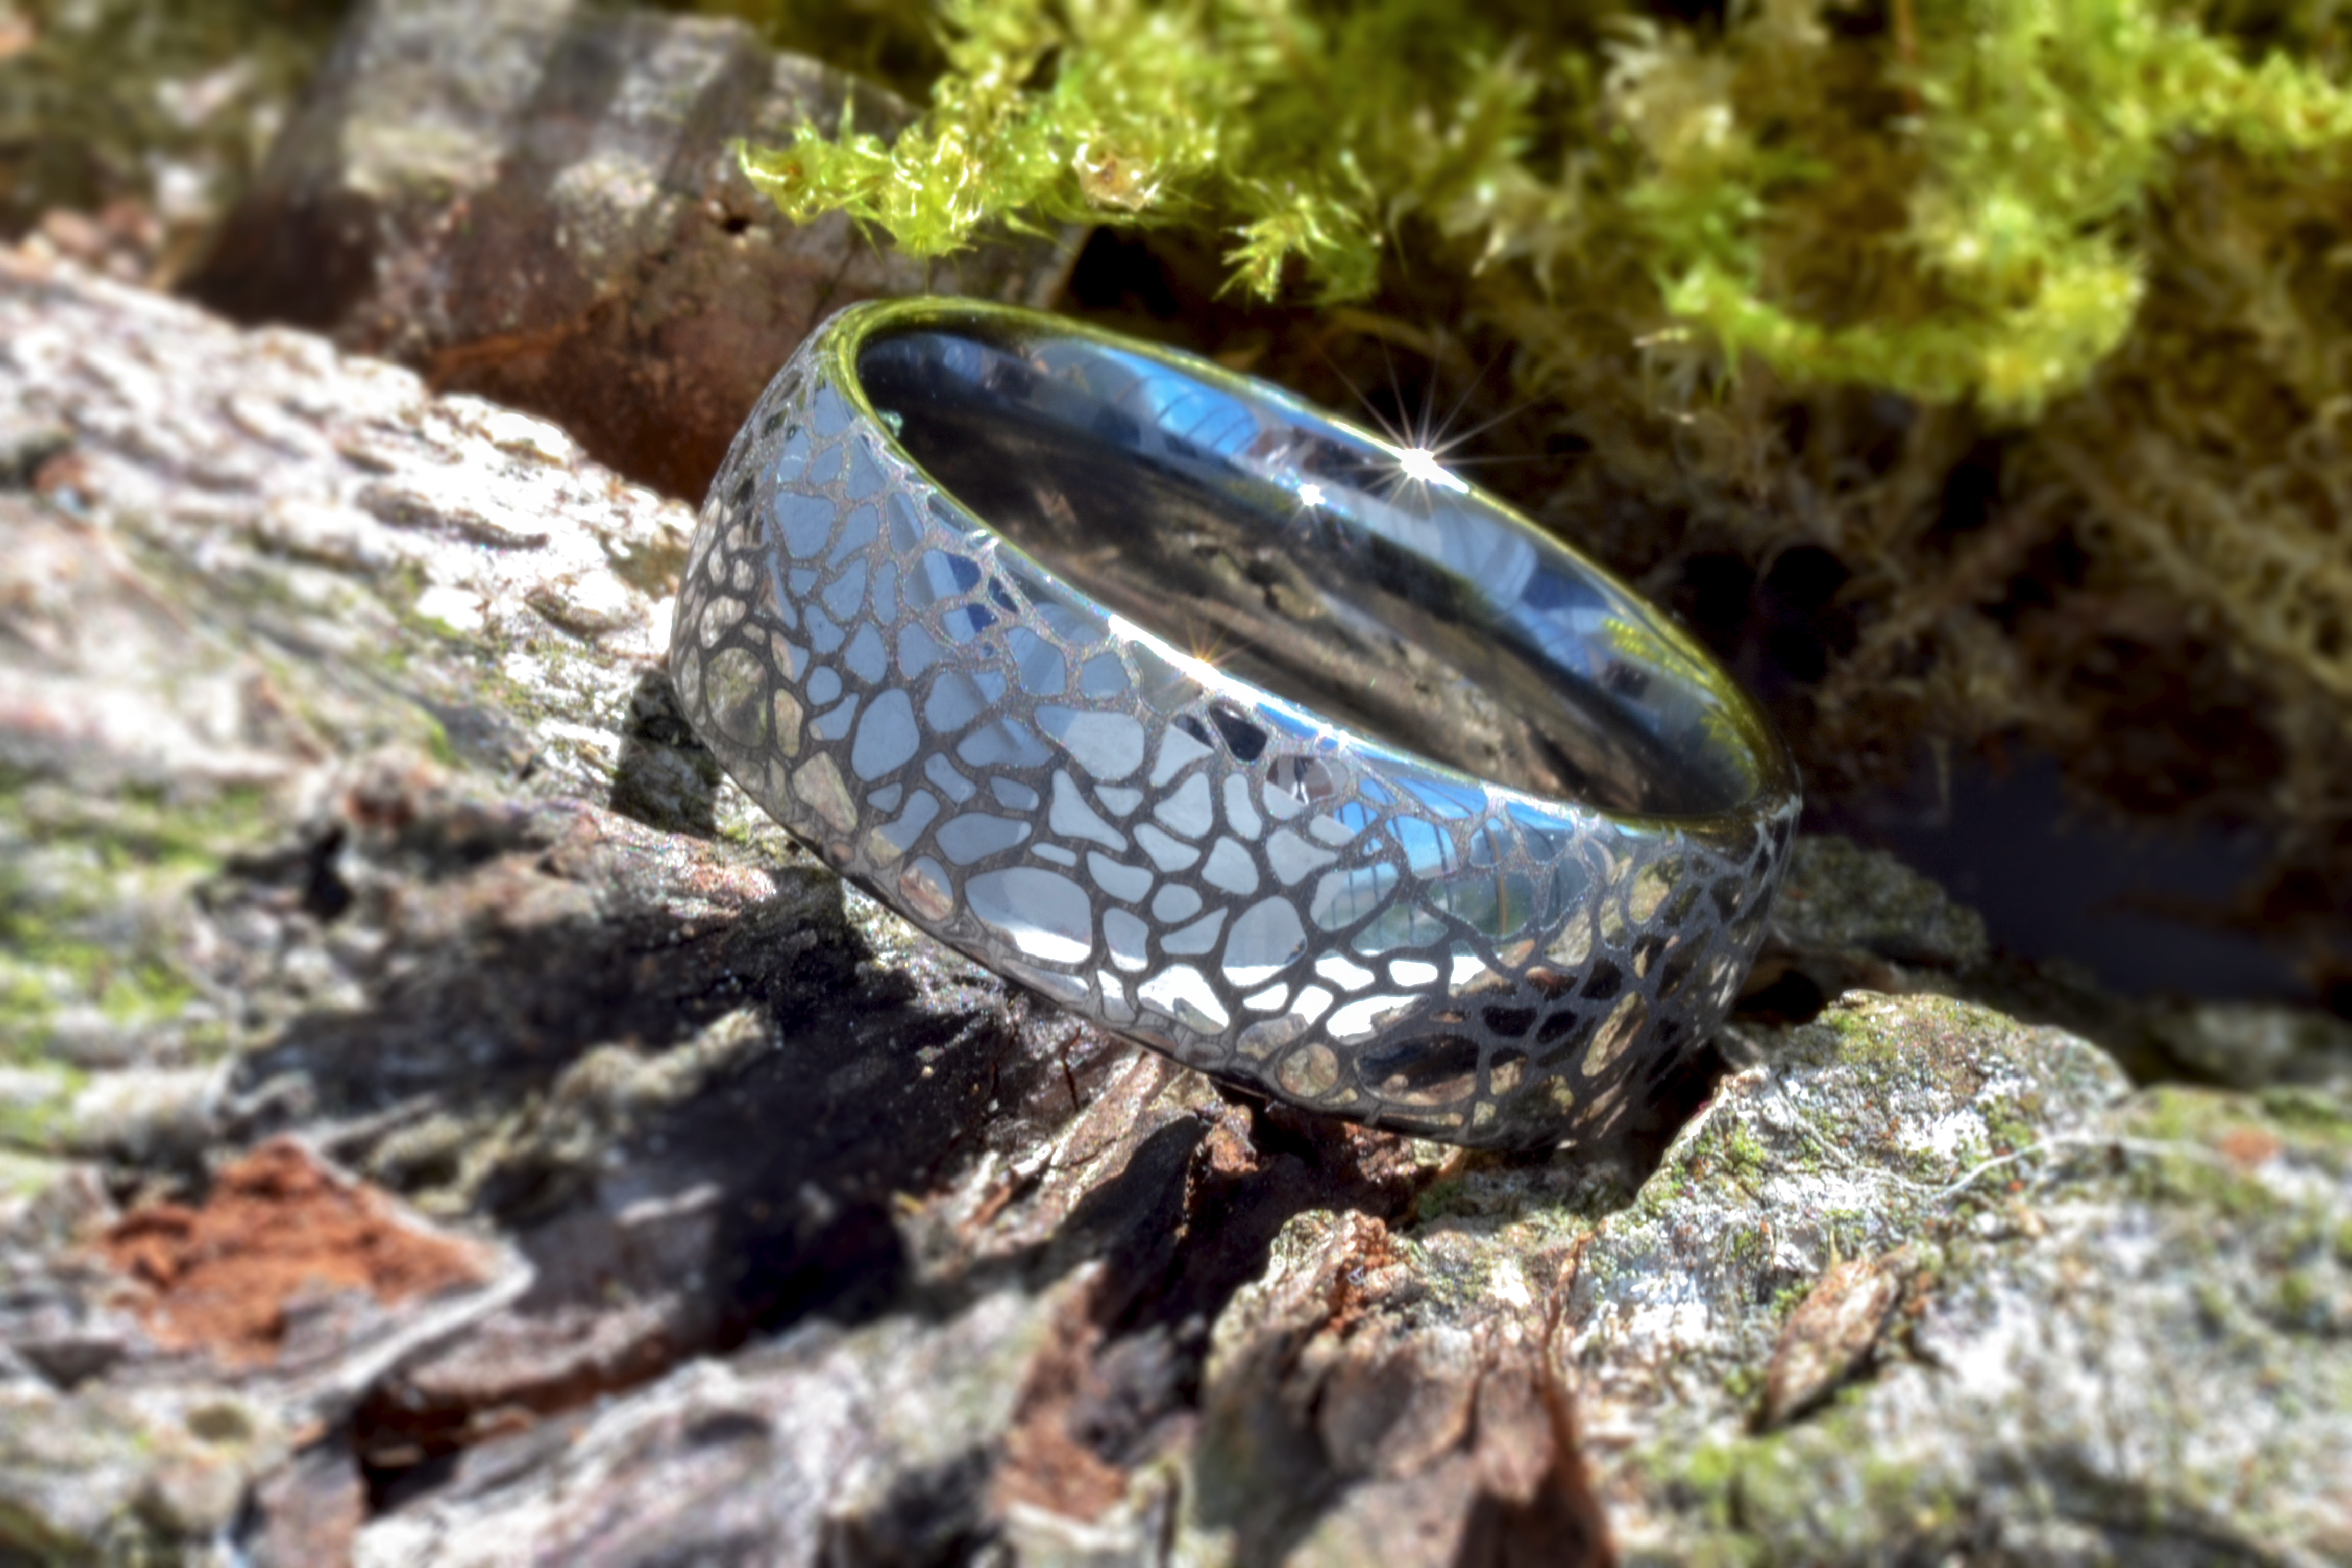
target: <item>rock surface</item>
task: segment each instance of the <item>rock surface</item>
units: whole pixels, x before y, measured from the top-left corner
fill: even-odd
[[[576,0],[362,0],[254,187],[230,217],[189,290],[236,318],[323,330],[344,347],[411,364],[439,387],[476,392],[558,420],[605,465],[671,494],[698,498],[758,393],[816,321],[857,299],[919,292],[970,293],[1043,305],[1058,290],[1075,240],[999,240],[936,264],[906,258],[834,216],[801,227],[786,224],[740,174],[732,142],[784,143],[803,121],[832,127],[847,110],[861,129],[888,132],[910,117],[896,99],[804,58],[772,54],[738,21],[617,10]]]
[[[2084,1037],[1953,996],[1987,961],[1970,919],[1886,860],[1818,842],[1801,859],[1774,962],[1838,996],[1807,1022],[1754,1009],[1725,1037],[1726,1077],[1650,1171],[1480,1159],[1246,1104],[1000,984],[849,891],[752,813],[677,721],[657,651],[691,515],[597,468],[562,431],[284,330],[252,332],[68,268],[0,254],[0,1552],[65,1561],[1045,1563],[2342,1561],[2352,1548],[2352,1121],[2340,1079],[2298,1068],[2289,1087],[2141,1089]],[[188,1256],[142,1240],[205,1234],[265,1191],[475,1260],[449,1277],[333,1267],[228,1338],[192,1343],[165,1300]]]

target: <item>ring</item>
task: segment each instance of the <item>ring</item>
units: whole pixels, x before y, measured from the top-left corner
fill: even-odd
[[[854,882],[955,949],[1086,1016],[1223,1080],[1312,1110],[1464,1145],[1599,1149],[1655,1126],[1657,1090],[1727,1012],[1759,942],[1801,805],[1794,766],[1763,713],[1685,633],[1601,569],[1435,461],[1214,363],[1047,315],[969,300],[927,299],[853,305],[816,330],[771,384],[736,439],[703,507],[675,612],[670,668],[688,721],[746,794]]]

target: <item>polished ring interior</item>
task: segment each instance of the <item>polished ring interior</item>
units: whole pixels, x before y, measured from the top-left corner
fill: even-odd
[[[831,318],[774,379],[736,441],[706,500],[676,615],[671,667],[688,716],[731,775],[768,811],[884,902],[980,961],[1194,1067],[1313,1110],[1469,1145],[1603,1147],[1653,1128],[1652,1091],[1723,1016],[1754,953],[1800,805],[1791,764],[1761,713],[1686,636],[1601,569],[1443,469],[1255,379],[1051,316],[969,301],[926,300],[857,305]]]

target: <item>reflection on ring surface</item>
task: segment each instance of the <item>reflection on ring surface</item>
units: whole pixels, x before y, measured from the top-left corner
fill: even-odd
[[[1427,458],[1343,425],[1270,388],[1218,386],[1137,353],[1070,337],[1028,342],[1001,322],[877,334],[861,346],[857,368],[873,405],[895,417],[898,441],[964,504],[1052,572],[1183,649],[1318,712],[1465,771],[1532,792],[1650,815],[1702,816],[1737,808],[1788,780],[1765,776],[1778,749],[1759,742],[1752,709],[1662,615]]]

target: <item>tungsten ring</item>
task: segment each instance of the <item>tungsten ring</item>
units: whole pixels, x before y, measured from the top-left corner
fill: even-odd
[[[675,615],[670,668],[689,721],[747,795],[860,887],[969,957],[1188,1066],[1298,1108],[1465,1145],[1599,1149],[1655,1126],[1659,1088],[1722,1019],[1747,973],[1783,868],[1801,802],[1793,765],[1765,716],[1692,639],[1605,571],[1431,459],[1215,363],[1034,311],[929,298],[856,305],[830,318],[774,378],[737,437],[703,507]]]

